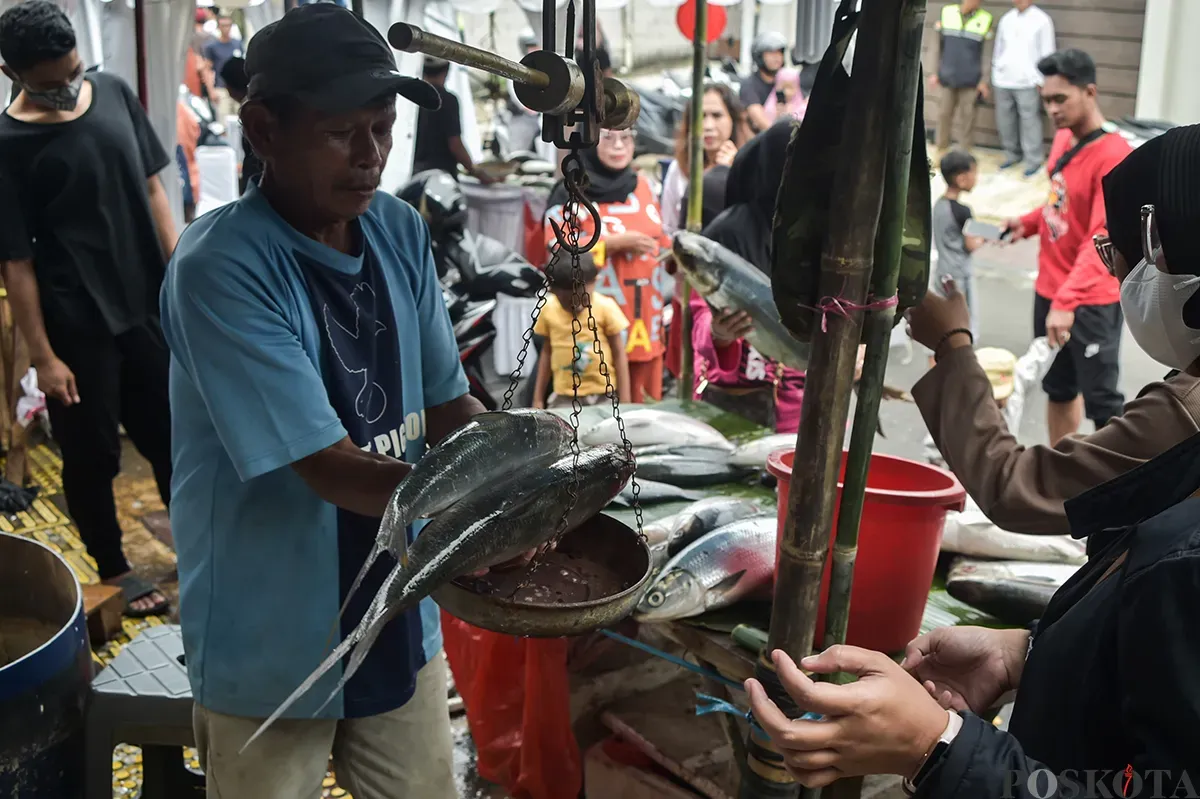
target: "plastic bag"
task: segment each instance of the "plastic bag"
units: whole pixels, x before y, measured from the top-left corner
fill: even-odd
[[[503,787],[512,799],[576,799],[582,788],[582,761],[571,725],[569,681],[566,665],[569,640],[524,638],[498,634],[477,628],[442,612],[444,647],[458,693],[462,699],[477,752],[477,765],[480,776]]]
[[[1003,412],[1010,433],[1014,436],[1018,435],[1026,397],[1038,386],[1049,370],[1059,350],[1051,348],[1047,337],[1040,337],[1033,340],[1027,352],[1018,359],[1014,374],[1014,388],[1005,405]]]
[[[20,381],[22,394],[18,399],[16,407],[16,420],[23,427],[28,427],[37,415],[44,412],[46,407],[46,400],[45,395],[38,387],[36,370],[30,367]]]

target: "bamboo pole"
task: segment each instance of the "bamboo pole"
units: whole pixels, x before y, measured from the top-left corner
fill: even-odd
[[[824,565],[829,552],[832,520],[857,352],[862,330],[862,315],[853,311],[847,316],[827,313],[824,324],[815,324],[785,522],[776,573],[775,598],[768,641],[755,673],[774,701],[793,719],[802,713],[783,690],[768,657],[778,648],[797,660],[812,653]],[[882,202],[886,148],[880,145],[886,133],[902,0],[864,0],[853,65],[828,231],[822,257],[818,295],[860,305],[865,302],[873,264],[873,248]],[[743,799],[761,799],[796,796],[797,787],[770,742],[752,730],[749,742],[748,768],[740,790]],[[821,791],[805,789],[804,797],[818,797]],[[779,252],[775,261],[786,262],[787,252]]]
[[[864,318],[866,351],[843,482],[825,625],[824,647],[845,643],[860,523],[884,382],[891,332],[896,314],[895,306],[867,311]],[[875,243],[875,266],[871,283],[873,297],[892,298],[897,291],[914,142],[913,138],[921,65],[921,41],[927,0],[905,0],[900,26],[896,70],[889,116],[886,171],[880,223]],[[846,682],[846,675],[836,675],[838,682]]]
[[[686,218],[686,226],[689,231],[699,232],[702,224],[704,158],[703,141],[703,99],[707,53],[707,0],[696,0],[696,8],[693,35],[692,91],[689,126],[689,199]],[[694,396],[694,358],[691,334],[690,285],[682,272],[677,272],[681,290],[680,294],[681,314],[680,322],[682,353],[678,386],[680,399],[689,400]]]

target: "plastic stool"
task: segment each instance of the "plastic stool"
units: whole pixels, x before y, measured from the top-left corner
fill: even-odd
[[[143,755],[143,799],[172,799],[202,795],[203,783],[184,768],[181,747],[194,745],[192,722],[192,696],[183,657],[182,637],[178,625],[164,625],[148,628],[126,646],[110,664],[94,678],[86,720],[86,778],[85,799],[112,799],[112,750],[119,743],[142,747]]]

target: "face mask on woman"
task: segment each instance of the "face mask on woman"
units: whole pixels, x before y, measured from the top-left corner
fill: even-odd
[[[1185,369],[1200,357],[1200,330],[1189,327],[1183,320],[1183,307],[1200,289],[1200,276],[1170,274],[1159,269],[1154,263],[1143,258],[1122,283],[1120,301],[1129,329],[1138,345],[1153,359],[1172,368]]]

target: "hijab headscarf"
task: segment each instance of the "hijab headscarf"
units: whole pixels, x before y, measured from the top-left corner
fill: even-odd
[[[768,119],[779,122],[785,116],[790,116],[797,120],[802,120],[806,109],[807,103],[806,97],[801,87],[801,74],[798,70],[789,67],[781,69],[777,72],[773,89],[763,107]],[[785,105],[779,103],[775,92],[782,91],[785,86],[790,86],[793,90],[792,98]]]
[[[631,163],[622,170],[613,170],[602,163],[594,146],[580,151],[580,157],[590,182],[584,194],[594,203],[604,203],[623,202],[637,189],[638,177]],[[564,204],[569,197],[564,181],[559,181],[552,190],[548,200],[548,208]]]
[[[726,182],[725,210],[702,231],[705,236],[716,241],[747,260],[769,276],[771,269],[770,244],[776,197],[784,170],[788,146],[794,125],[793,119],[785,118],[750,140],[735,157]]]
[[[1155,205],[1155,220],[1167,268],[1174,274],[1200,274],[1200,240],[1195,233],[1200,227],[1200,124],[1172,129],[1142,144],[1102,179],[1109,236],[1129,267],[1133,268],[1143,257],[1141,239],[1141,206],[1148,204]]]

